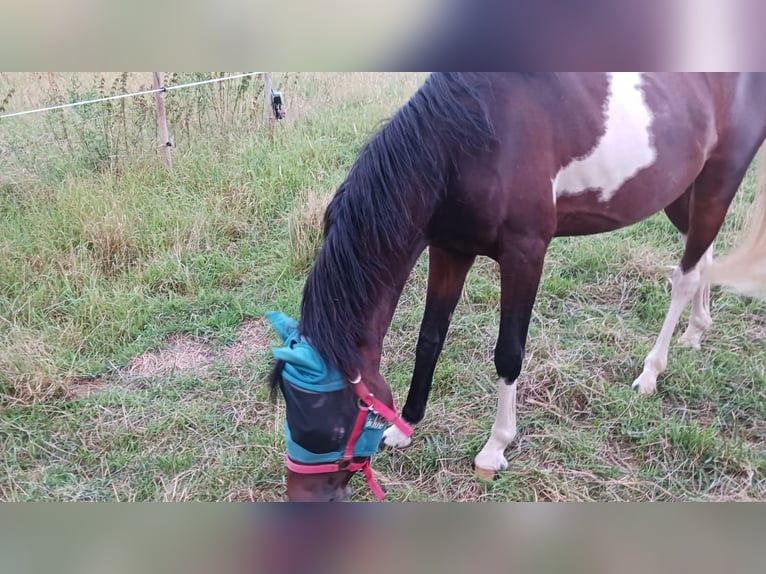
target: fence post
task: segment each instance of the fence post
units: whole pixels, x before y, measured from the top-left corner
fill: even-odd
[[[266,100],[267,112],[270,123],[273,123],[276,119],[274,110],[272,104],[272,90],[273,88],[271,72],[265,72],[264,75],[265,96]]]
[[[160,153],[163,164],[168,169],[172,168],[172,163],[170,151],[171,143],[168,130],[165,106],[165,97],[164,92],[155,92],[156,115],[160,148]],[[159,72],[152,72],[153,76],[153,88],[158,89],[162,88]]]

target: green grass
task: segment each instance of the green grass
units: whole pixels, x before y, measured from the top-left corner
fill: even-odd
[[[18,149],[0,174],[0,370],[0,498],[6,500],[274,500],[284,497],[283,436],[284,404],[271,405],[264,380],[270,367],[269,347],[277,340],[259,320],[269,308],[297,314],[306,271],[316,251],[322,210],[371,131],[416,89],[419,75],[275,75],[276,82],[287,81],[288,121],[275,127],[234,125],[228,133],[195,125],[174,151],[174,171],[166,174],[149,152],[122,160],[118,169],[84,168],[78,150],[54,149],[56,156],[25,171],[18,161],[26,151]],[[438,366],[426,420],[418,426],[412,448],[379,454],[373,463],[390,500],[766,500],[766,384],[764,380],[764,306],[715,290],[712,308],[715,323],[698,353],[673,344],[657,396],[640,399],[628,389],[661,326],[669,301],[666,265],[676,264],[682,251],[679,236],[661,215],[633,227],[603,236],[556,240],[551,247],[530,330],[527,358],[519,389],[519,437],[507,452],[511,468],[492,483],[475,480],[470,464],[489,434],[495,406],[492,352],[499,323],[497,266],[483,259],[472,269]],[[401,405],[411,373],[428,269],[423,257],[409,280],[386,341],[383,370]],[[141,361],[178,341],[207,350],[194,370],[179,364],[159,372],[141,371]],[[751,200],[754,181],[748,178],[717,248],[725,251]],[[42,139],[44,123],[10,124],[0,124],[0,142],[10,146],[24,130]],[[372,498],[356,477],[357,499]],[[250,324],[249,339],[238,329]]]

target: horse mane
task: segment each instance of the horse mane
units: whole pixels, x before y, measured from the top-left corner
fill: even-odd
[[[269,393],[271,402],[276,402],[282,379],[282,373],[285,363],[283,360],[276,360],[268,378]]]
[[[490,81],[486,75],[475,73],[433,73],[411,98],[364,146],[325,212],[323,245],[304,286],[299,329],[328,363],[346,376],[353,377],[358,371],[358,344],[365,340],[365,325],[383,290],[391,285],[391,272],[386,267],[386,255],[406,253],[423,234],[427,223],[446,191],[459,159],[466,154],[489,150],[495,141],[487,104]]]

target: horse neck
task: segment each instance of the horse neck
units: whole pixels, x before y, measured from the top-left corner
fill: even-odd
[[[391,267],[399,270],[391,276],[391,283],[385,287],[377,305],[371,311],[367,325],[367,332],[371,334],[369,340],[364,342],[361,348],[373,353],[376,360],[374,367],[378,369],[383,341],[392,321],[400,297],[409,276],[418,258],[425,247],[425,241],[413,242],[411,249],[406,253],[400,254],[401,260]]]

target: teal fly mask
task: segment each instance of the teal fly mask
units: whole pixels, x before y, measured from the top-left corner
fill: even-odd
[[[382,499],[383,492],[372,477],[369,460],[377,451],[387,422],[394,424],[409,437],[413,431],[398,416],[395,411],[375,398],[361,379],[346,382],[338,371],[328,365],[307,339],[299,333],[297,321],[281,313],[269,312],[267,317],[285,345],[271,350],[274,358],[283,362],[280,387],[286,403],[285,435],[287,447],[287,467],[297,473],[317,474],[342,470],[355,471],[362,470],[376,495]],[[361,457],[365,462],[354,462]]]

